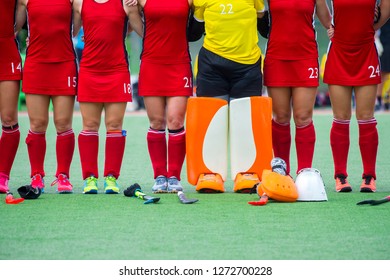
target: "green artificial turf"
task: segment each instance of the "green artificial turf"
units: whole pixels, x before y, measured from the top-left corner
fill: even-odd
[[[186,166],[183,167],[182,180],[188,198],[198,198],[199,202],[189,205],[180,204],[176,194],[159,194],[160,203],[144,205],[140,199],[125,197],[122,193],[118,195],[103,195],[103,181],[99,181],[99,195],[83,195],[81,172],[77,144],[71,170],[71,180],[75,187],[75,194],[58,195],[50,184],[54,177],[56,165],[55,152],[55,133],[52,121],[47,132],[46,179],[46,191],[36,200],[30,200],[18,205],[5,205],[5,194],[0,195],[0,260],[40,259],[45,260],[108,260],[112,259],[131,260],[265,260],[354,260],[358,259],[379,260],[389,260],[390,238],[390,203],[377,206],[356,206],[357,201],[368,199],[378,199],[390,194],[390,145],[390,114],[384,113],[377,114],[380,142],[377,165],[377,194],[358,193],[362,169],[358,144],[356,119],[351,121],[351,145],[348,169],[350,182],[353,187],[353,193],[336,193],[334,189],[332,157],[329,142],[329,134],[332,118],[331,114],[316,110],[315,116],[317,141],[313,166],[320,170],[324,179],[329,200],[325,202],[270,203],[261,207],[250,206],[247,202],[258,199],[257,195],[232,193],[233,184],[230,178],[226,183],[226,192],[222,194],[198,194],[186,180]],[[147,117],[143,115],[128,115],[123,126],[127,131],[127,144],[119,183],[123,189],[137,181],[144,192],[150,195],[153,182],[152,171],[146,145]],[[29,183],[29,162],[24,141],[28,130],[28,117],[20,115],[21,137],[20,146],[11,175],[11,189],[17,197],[17,187]],[[103,126],[100,131],[101,139],[100,169],[102,173],[105,130]],[[81,117],[76,115],[74,119],[74,130],[77,135],[81,128]],[[296,170],[295,147],[291,149],[291,172]]]

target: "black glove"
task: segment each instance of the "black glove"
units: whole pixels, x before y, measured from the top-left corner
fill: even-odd
[[[267,38],[268,38],[269,34],[270,27],[269,18],[269,11],[265,11],[264,14],[265,15],[261,18],[257,18],[257,29],[262,37]]]

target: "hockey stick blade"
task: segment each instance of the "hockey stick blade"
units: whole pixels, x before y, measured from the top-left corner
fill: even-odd
[[[157,197],[153,197],[146,195],[144,196],[143,197],[144,202],[145,200],[144,204],[156,203],[161,199]]]
[[[5,199],[6,204],[18,204],[24,201],[24,198],[15,198],[13,197],[13,193],[8,191]]]
[[[267,204],[268,202],[268,196],[266,195],[262,195],[259,200],[260,201],[251,201],[247,203],[254,206],[262,206]]]
[[[367,204],[375,206],[375,205],[379,205],[390,201],[390,196],[387,196],[387,197],[377,200],[364,200],[357,203],[357,205],[363,205]]]
[[[181,203],[186,204],[192,204],[197,202],[199,200],[197,199],[188,199],[182,191],[179,191],[177,194],[179,199]]]

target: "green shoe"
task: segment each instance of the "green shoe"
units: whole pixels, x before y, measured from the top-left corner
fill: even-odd
[[[104,185],[104,189],[106,194],[118,194],[119,192],[119,186],[117,182],[117,180],[114,176],[110,175],[109,175],[105,178]]]
[[[95,176],[90,176],[84,180],[84,186],[83,193],[86,194],[96,194],[98,193],[97,178],[93,177]]]

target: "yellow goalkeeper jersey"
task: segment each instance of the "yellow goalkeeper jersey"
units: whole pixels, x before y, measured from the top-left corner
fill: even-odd
[[[205,29],[206,35],[204,39],[203,47],[212,52],[227,59],[244,64],[253,64],[257,62],[261,55],[261,51],[258,45],[257,20],[257,12],[263,12],[265,8],[263,0],[193,0],[194,12],[194,16],[198,22],[205,22]]]

